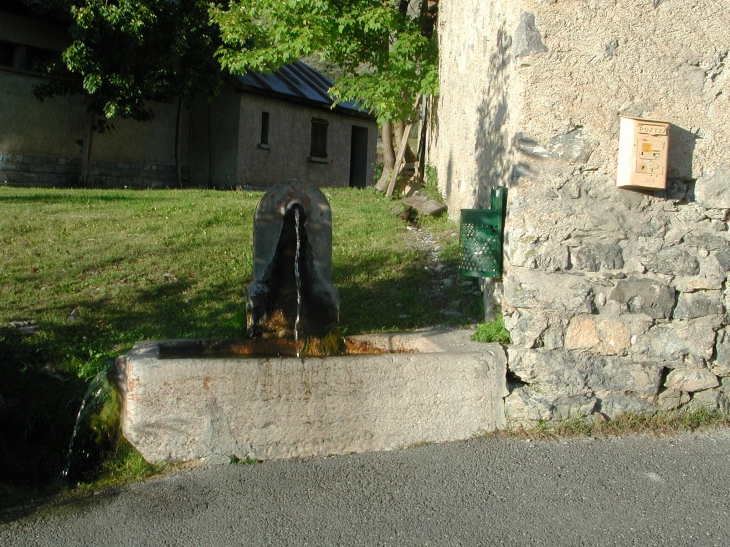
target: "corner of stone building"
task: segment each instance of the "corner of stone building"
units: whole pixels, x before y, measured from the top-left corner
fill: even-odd
[[[443,64],[439,113],[439,172],[445,172],[442,189],[451,207],[479,207],[489,186],[508,186],[505,229],[503,313],[512,338],[508,361],[510,393],[505,400],[506,416],[514,425],[600,412],[611,417],[626,412],[649,413],[683,407],[728,409],[730,377],[729,295],[730,245],[727,220],[730,209],[730,109],[724,107],[730,84],[725,62],[730,50],[730,14],[717,15],[710,1],[697,2],[690,17],[688,7],[671,3],[635,5],[619,11],[607,5],[517,1],[481,3],[475,0],[460,0],[446,7],[450,14],[441,33]],[[666,190],[629,190],[616,187],[619,115],[666,120],[671,126]]]

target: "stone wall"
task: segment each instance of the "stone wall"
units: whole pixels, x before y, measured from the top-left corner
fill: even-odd
[[[40,155],[0,154],[0,184],[16,186],[51,187],[77,187],[80,173],[80,162],[78,158],[71,158]],[[135,163],[94,160],[90,168],[89,187],[100,188],[163,188],[176,186],[175,167],[171,165],[152,163]],[[184,185],[189,182],[189,168],[183,165],[182,172]]]
[[[374,120],[342,113],[333,109],[309,106],[248,93],[243,93],[240,100],[239,129],[237,137],[238,153],[237,178],[238,184],[258,187],[274,185],[281,181],[296,178],[321,187],[349,187],[352,134],[353,126],[364,127],[368,132],[368,159],[365,179],[369,185],[374,181],[375,150],[377,145],[378,127]],[[327,160],[323,162],[310,161],[312,118],[326,119],[329,124],[327,135]],[[265,149],[259,146],[262,112],[270,112],[269,142]]]
[[[651,412],[685,405],[730,408],[730,330],[728,326],[730,251],[727,222],[730,205],[730,79],[726,65],[730,44],[730,14],[724,1],[613,1],[453,0],[440,8],[441,90],[436,158],[440,185],[455,218],[459,207],[484,207],[492,185],[508,186],[503,309],[512,340],[508,358],[512,390],[506,401],[507,416],[516,424],[599,412],[611,416],[628,411]],[[616,188],[619,114],[670,121],[669,178],[666,191],[639,191]]]

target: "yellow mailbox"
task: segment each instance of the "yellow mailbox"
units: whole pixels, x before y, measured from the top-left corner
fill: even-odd
[[[617,182],[617,187],[657,189],[666,189],[666,183],[669,137],[669,123],[660,121],[626,117],[620,117],[620,125]]]

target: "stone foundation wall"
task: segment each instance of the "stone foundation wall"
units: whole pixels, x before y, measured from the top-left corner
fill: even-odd
[[[0,154],[0,184],[20,186],[74,187],[78,185],[80,163],[77,158],[71,158],[36,155]],[[96,188],[163,188],[176,186],[175,167],[170,165],[151,163],[134,163],[103,161],[93,161],[89,179],[89,186]],[[182,171],[183,185],[189,181],[189,168],[183,165]]]
[[[600,412],[611,417],[626,411],[647,412],[690,405],[730,410],[730,332],[728,328],[730,248],[727,220],[730,207],[730,79],[726,65],[730,44],[730,13],[714,0],[616,3],[612,1],[457,0],[440,5],[441,89],[436,157],[440,184],[454,218],[459,207],[484,207],[492,185],[508,186],[502,309],[512,337],[508,365],[512,388],[505,405],[508,418],[515,424]],[[641,191],[616,188],[619,114],[670,121],[668,185],[665,191]]]

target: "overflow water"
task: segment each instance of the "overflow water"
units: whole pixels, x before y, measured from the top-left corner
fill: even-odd
[[[299,208],[295,206],[294,210],[295,216],[296,246],[294,265],[297,295],[297,308],[294,329],[296,356],[300,358],[299,336],[301,305],[301,282],[299,269],[300,253],[301,242],[300,235],[300,213]]]
[[[116,392],[108,380],[108,368],[96,375],[90,383],[79,410],[74,427],[68,449],[65,466],[59,477],[60,482],[64,483],[81,475],[95,464],[102,450],[115,441],[119,422],[119,410]]]

